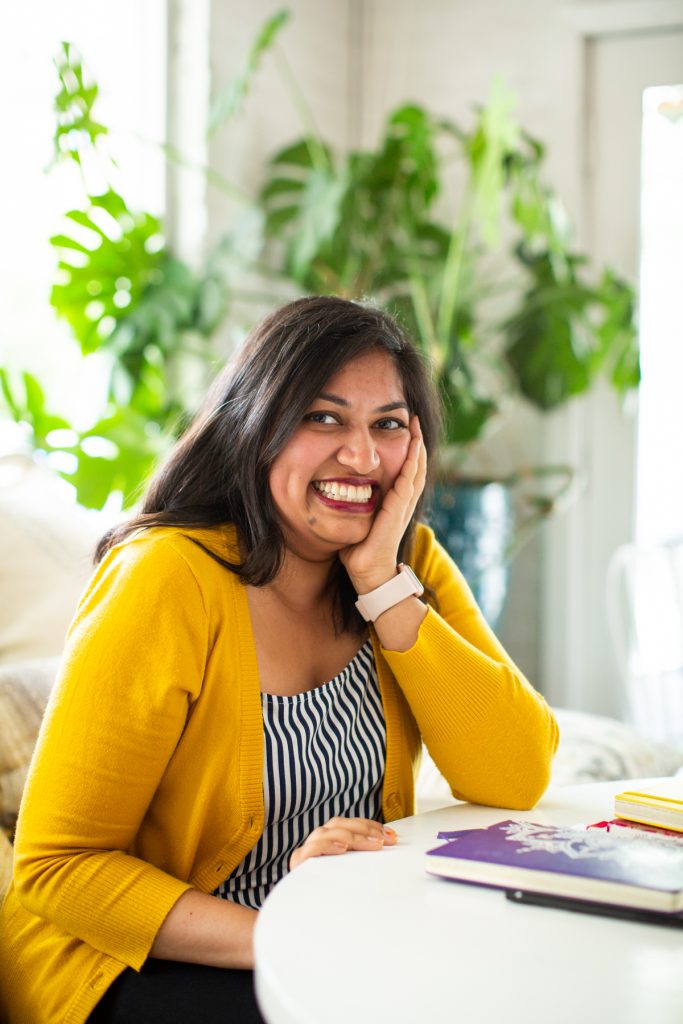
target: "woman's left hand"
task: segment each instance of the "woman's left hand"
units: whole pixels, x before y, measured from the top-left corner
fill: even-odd
[[[357,592],[367,593],[390,579],[396,571],[399,544],[412,516],[426,481],[427,457],[418,418],[415,414],[410,419],[409,425],[411,438],[406,458],[390,490],[386,493],[367,536],[363,541],[340,551],[339,556]]]

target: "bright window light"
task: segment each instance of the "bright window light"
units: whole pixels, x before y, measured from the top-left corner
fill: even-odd
[[[680,398],[683,378],[683,305],[681,298],[683,259],[683,85],[646,88],[643,99],[641,226],[641,285],[640,318],[642,384],[640,388],[636,517],[636,537],[639,545],[653,545],[683,537],[683,403]]]
[[[84,362],[66,324],[58,322],[48,299],[55,279],[56,254],[47,239],[63,229],[63,213],[84,203],[77,165],[69,161],[45,174],[52,159],[52,140],[55,124],[52,102],[59,86],[53,60],[63,39],[75,44],[100,89],[96,114],[112,131],[109,149],[120,167],[116,185],[131,206],[163,214],[165,169],[160,143],[165,137],[166,3],[162,0],[120,0],[110,6],[88,0],[62,0],[53,4],[11,3],[0,5],[0,38],[3,42],[0,66],[0,94],[12,100],[3,105],[1,150],[3,154],[0,212],[4,243],[0,248],[0,364],[15,374],[24,369],[34,373],[44,386],[50,406],[78,426],[86,426],[102,405],[107,374],[106,357],[94,354]],[[8,429],[0,438],[0,450],[8,451],[16,442],[16,433]],[[123,278],[115,301],[122,308],[130,301]]]

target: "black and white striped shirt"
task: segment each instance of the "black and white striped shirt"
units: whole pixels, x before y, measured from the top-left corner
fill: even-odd
[[[385,766],[386,730],[372,647],[369,639],[346,667],[334,679],[314,689],[291,696],[262,694],[265,749],[263,783],[265,815],[264,833],[253,848],[214,894],[258,910],[271,888],[287,873],[290,855],[312,831],[334,816],[359,817],[381,820],[383,779]]]

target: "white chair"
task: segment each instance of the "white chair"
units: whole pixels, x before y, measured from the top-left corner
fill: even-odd
[[[626,545],[617,550],[609,567],[607,581],[607,610],[614,648],[624,681],[623,700],[624,716],[643,733],[655,739],[674,743],[683,747],[683,536],[654,547]]]

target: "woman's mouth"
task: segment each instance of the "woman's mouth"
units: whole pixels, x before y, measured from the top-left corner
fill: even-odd
[[[365,513],[373,511],[376,506],[379,493],[379,488],[370,484],[355,484],[339,481],[313,481],[312,486],[317,498],[328,507],[343,511]]]

